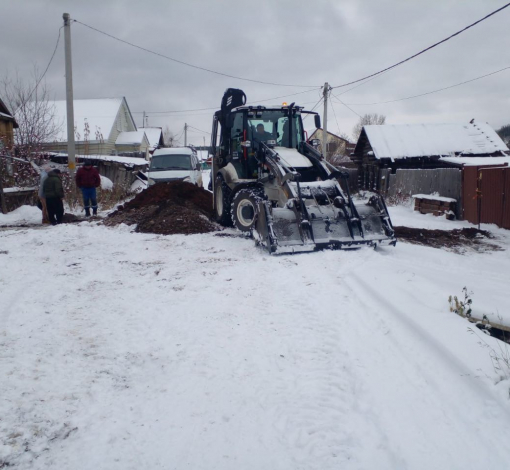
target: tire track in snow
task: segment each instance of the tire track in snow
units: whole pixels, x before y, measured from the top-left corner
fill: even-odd
[[[393,453],[386,441],[386,435],[375,415],[366,410],[364,383],[357,370],[356,359],[348,349],[348,337],[350,333],[345,328],[352,302],[345,291],[339,285],[339,292],[331,292],[331,282],[323,283],[330,266],[347,271],[366,262],[371,256],[366,253],[335,253],[328,252],[301,257],[295,262],[289,258],[280,260],[283,270],[272,268],[270,278],[265,280],[266,284],[273,285],[273,289],[290,294],[285,303],[286,313],[275,317],[276,328],[281,331],[281,341],[287,351],[281,365],[284,378],[278,384],[274,394],[279,398],[270,402],[274,418],[274,427],[282,443],[294,457],[295,468],[312,469],[334,468],[341,464],[343,468],[358,468],[367,440],[379,448],[374,452],[382,468],[401,468],[399,456]],[[289,268],[302,274],[300,282],[296,282],[296,276],[288,276]],[[319,273],[316,268],[319,264],[322,268]],[[372,423],[367,427],[366,418]]]
[[[490,461],[499,462],[509,458],[505,444],[510,438],[506,424],[510,417],[509,410],[503,407],[489,388],[477,378],[472,376],[472,372],[444,346],[396,305],[399,301],[405,305],[411,304],[404,300],[401,291],[390,300],[366,282],[358,274],[353,273],[346,283],[369,314],[374,316],[377,321],[367,325],[375,335],[382,325],[386,329],[385,333],[389,340],[385,352],[388,359],[393,355],[400,356],[401,373],[416,389],[416,403],[429,403],[425,407],[436,419],[435,423],[438,435],[445,434],[452,449],[463,446],[467,468],[480,468],[484,463],[490,466]],[[499,443],[485,439],[483,428],[500,426]],[[479,429],[477,445],[477,450],[466,444],[472,436],[472,429]],[[462,395],[451,396],[450,385],[452,381],[461,382],[455,389],[461,391]],[[431,355],[423,356],[424,347]],[[420,413],[420,407],[416,407],[415,412]],[[466,424],[462,427],[458,427],[461,422]],[[429,419],[422,413],[422,419]],[[400,334],[395,334],[400,327]],[[474,407],[468,406],[477,403]],[[455,425],[455,429],[450,428]]]

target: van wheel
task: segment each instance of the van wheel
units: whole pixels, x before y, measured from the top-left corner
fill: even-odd
[[[214,195],[214,211],[217,222],[224,226],[232,226],[232,220],[230,211],[231,205],[230,197],[231,193],[230,189],[223,179],[222,175],[218,175],[215,180]]]
[[[252,190],[240,190],[235,195],[232,202],[232,219],[235,227],[241,231],[246,232],[250,232],[254,227],[256,223],[259,203],[262,199],[260,192]]]

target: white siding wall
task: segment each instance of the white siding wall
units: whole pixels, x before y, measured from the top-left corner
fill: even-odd
[[[107,142],[105,140],[105,143],[108,148],[108,152],[105,152],[105,154],[111,154],[112,150],[114,153],[116,149],[115,143],[120,132],[124,132],[137,131],[136,127],[130,118],[130,114],[128,110],[124,100],[123,100],[118,112],[116,119]]]

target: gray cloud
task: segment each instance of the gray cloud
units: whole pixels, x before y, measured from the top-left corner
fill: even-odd
[[[335,85],[372,73],[404,58],[461,28],[503,5],[503,1],[445,0],[441,1],[365,0],[320,0],[313,2],[297,0],[259,1],[154,0],[145,2],[114,0],[104,1],[20,0],[2,3],[2,24],[3,40],[0,46],[0,57],[5,73],[29,74],[34,62],[43,70],[53,50],[64,11],[76,19],[128,41],[181,60],[233,75],[272,82],[321,86],[325,81]],[[141,111],[147,111],[150,125],[167,126],[179,133],[185,122],[206,131],[210,128],[212,111],[172,115],[154,114],[155,111],[204,108],[218,106],[224,90],[229,87],[243,88],[251,101],[300,92],[302,88],[271,86],[231,79],[190,68],[146,53],[73,23],[72,29],[74,94],[76,98],[126,97],[137,122],[141,125]],[[453,84],[508,66],[510,8],[428,53],[340,97],[345,103],[372,103],[414,95]],[[510,121],[509,70],[485,79],[429,96],[385,105],[351,105],[356,113],[375,112],[386,114],[388,123],[444,122],[464,122],[474,117],[498,127]],[[63,46],[62,40],[46,80],[58,100],[65,97]],[[334,112],[329,113],[328,125],[332,131],[350,133],[358,117],[339,102],[333,101]],[[292,101],[312,107],[319,98],[318,91],[273,102]],[[201,144],[203,134],[192,131],[189,136],[192,143]]]

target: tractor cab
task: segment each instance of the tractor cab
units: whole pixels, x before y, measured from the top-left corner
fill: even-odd
[[[275,108],[257,107],[246,107],[242,106],[229,113],[223,121],[218,117],[217,121],[221,126],[219,134],[220,141],[218,147],[213,143],[216,150],[215,156],[222,161],[218,162],[220,167],[230,164],[234,167],[239,179],[256,179],[258,172],[259,155],[264,147],[262,143],[272,148],[278,148],[298,149],[301,142],[305,141],[301,115],[301,108],[290,106],[284,106]],[[217,114],[221,114],[220,110]]]

